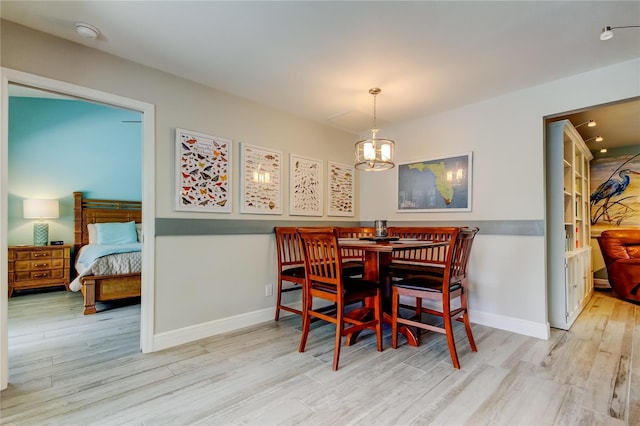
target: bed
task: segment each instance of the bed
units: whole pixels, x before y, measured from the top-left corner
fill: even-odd
[[[141,296],[141,239],[140,234],[142,218],[142,203],[137,201],[84,199],[82,192],[74,192],[74,247],[75,259],[74,263],[78,272],[77,277],[72,281],[70,288],[75,291],[81,290],[84,297],[84,315],[97,313],[96,302],[107,302]],[[104,250],[104,256],[100,256],[100,261],[115,260],[118,266],[99,267],[97,258],[94,262],[86,257],[86,253],[92,249],[100,249],[96,236],[96,227],[101,229],[126,226],[135,221],[137,237],[137,249],[126,250],[123,245],[114,254],[108,254]],[[105,238],[102,242],[113,243]],[[84,264],[80,262],[84,256]],[[103,244],[102,249],[107,247]]]

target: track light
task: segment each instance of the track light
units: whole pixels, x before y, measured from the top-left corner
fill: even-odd
[[[600,37],[601,40],[604,41],[611,39],[613,36],[613,32],[611,31],[615,29],[632,28],[640,28],[640,25],[634,25],[630,26],[621,26],[615,27],[607,26],[603,27]]]
[[[598,124],[593,120],[590,120],[579,124],[573,127],[577,128],[576,129],[581,126],[586,125],[589,127],[594,127]]]
[[[605,139],[603,137],[598,135],[590,138],[584,141],[586,143],[591,141],[594,140],[597,142],[601,142]]]

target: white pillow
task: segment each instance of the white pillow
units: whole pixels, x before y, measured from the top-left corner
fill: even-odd
[[[142,238],[142,223],[136,223],[136,225],[137,241],[141,243],[143,241]]]
[[[88,234],[89,244],[97,244],[97,235],[96,231],[95,224],[88,224],[87,226]]]

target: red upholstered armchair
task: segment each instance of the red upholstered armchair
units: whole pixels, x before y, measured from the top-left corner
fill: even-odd
[[[611,230],[603,231],[598,240],[606,266],[609,281],[614,293],[620,298],[639,303],[640,301],[640,229],[617,229]]]

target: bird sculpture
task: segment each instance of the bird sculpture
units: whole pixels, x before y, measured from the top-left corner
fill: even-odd
[[[619,179],[612,177],[602,183],[598,187],[590,196],[591,205],[593,206],[602,200],[605,200],[606,205],[612,197],[620,195],[624,192],[630,183],[630,174],[640,174],[640,173],[629,169],[623,169],[618,172]]]

